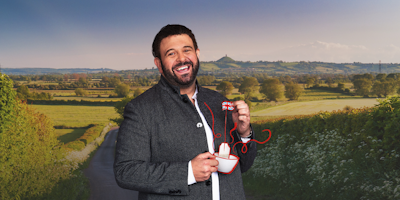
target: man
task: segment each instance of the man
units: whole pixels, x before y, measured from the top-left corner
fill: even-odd
[[[239,144],[230,152],[240,158],[239,163],[231,174],[218,173],[218,162],[213,154],[222,142],[230,143],[231,150],[236,142],[241,141],[245,142],[254,137],[250,124],[250,115],[248,105],[243,101],[234,102],[235,110],[229,111],[225,122],[225,111],[222,111],[222,102],[228,99],[216,92],[199,86],[196,81],[196,77],[199,67],[199,50],[194,36],[191,30],[181,25],[167,25],[157,34],[152,45],[155,64],[161,73],[161,78],[159,83],[131,101],[126,105],[124,113],[124,120],[120,127],[117,142],[114,169],[117,183],[120,187],[139,191],[139,199],[202,199],[225,200],[245,199],[241,177],[241,173],[247,171],[251,166],[256,155],[256,144],[249,142],[247,154],[240,152],[243,144]],[[234,122],[237,122],[237,129],[232,132],[234,142],[228,132],[234,128]],[[221,137],[214,137],[213,130],[215,134],[220,133]],[[225,138],[224,132],[228,133]]]

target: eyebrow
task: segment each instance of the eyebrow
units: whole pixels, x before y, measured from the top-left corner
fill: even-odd
[[[164,56],[166,56],[167,55],[169,51],[176,50],[173,48],[169,49],[168,49],[165,54]],[[183,48],[187,48],[194,49],[192,46],[186,45],[188,46],[184,46]]]

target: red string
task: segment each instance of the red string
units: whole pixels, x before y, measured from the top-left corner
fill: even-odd
[[[232,140],[230,144],[232,144],[234,141],[234,136],[233,138],[232,133],[235,129],[236,131],[237,126],[237,122],[234,123],[234,127],[235,128],[231,129],[230,134]]]
[[[214,131],[214,116],[212,111],[208,105],[207,106],[206,102],[203,103],[206,105],[210,112],[212,116],[212,132],[214,136],[213,141],[213,143],[214,144],[215,138],[220,138],[222,136],[221,133],[219,133],[215,134]],[[214,145],[213,145],[214,153],[215,151]]]
[[[224,111],[226,111],[225,114],[225,127],[224,132],[225,138],[224,142],[226,143],[226,131],[227,117],[227,110]]]
[[[242,150],[241,148],[242,153],[246,153],[248,149],[247,144],[248,143],[251,141],[254,141],[258,143],[259,144],[263,144],[269,141],[271,137],[271,131],[268,129],[266,129],[261,132],[268,131],[269,133],[269,135],[268,140],[267,138],[264,142],[260,142],[254,139],[252,139],[248,141],[245,143],[244,143],[241,141],[235,143],[233,147],[234,150],[236,144],[241,143],[243,144]],[[234,151],[233,149],[232,151]]]

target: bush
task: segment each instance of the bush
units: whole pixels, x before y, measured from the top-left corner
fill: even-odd
[[[378,106],[371,108],[358,109],[330,112],[322,112],[314,115],[300,116],[295,116],[253,123],[253,127],[257,133],[257,140],[262,141],[266,139],[268,135],[260,131],[267,128],[272,131],[272,139],[264,146],[259,145],[259,154],[249,172],[255,176],[264,177],[260,184],[264,184],[259,188],[269,188],[269,195],[278,196],[283,196],[288,199],[398,199],[400,192],[398,188],[400,184],[400,148],[399,144],[400,130],[398,123],[400,119],[400,99],[395,96],[379,102]]]
[[[76,88],[75,91],[76,95],[79,96],[86,96],[87,95],[87,91],[81,88]]]
[[[63,146],[66,148],[72,149],[78,151],[80,151],[84,149],[85,147],[85,143],[82,141],[74,141],[70,142]]]
[[[119,97],[123,97],[128,96],[130,91],[130,87],[127,85],[123,83],[121,84],[120,84],[116,86],[114,91],[117,95]]]
[[[16,94],[12,87],[12,82],[6,75],[0,74],[1,95],[0,108],[0,199],[11,199],[30,198],[44,193],[49,190],[60,180],[68,178],[73,167],[72,163],[65,160],[65,150],[59,147],[59,143],[55,134],[52,122],[44,115],[36,112],[35,110],[15,99]]]

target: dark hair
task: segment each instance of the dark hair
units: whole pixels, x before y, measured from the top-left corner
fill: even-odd
[[[152,53],[154,57],[157,57],[161,59],[160,52],[160,44],[163,39],[173,35],[177,35],[186,34],[191,38],[194,45],[194,47],[197,51],[198,48],[196,40],[194,35],[191,30],[186,27],[182,25],[176,24],[169,24],[165,26],[157,33],[157,34],[154,39],[152,46]]]

